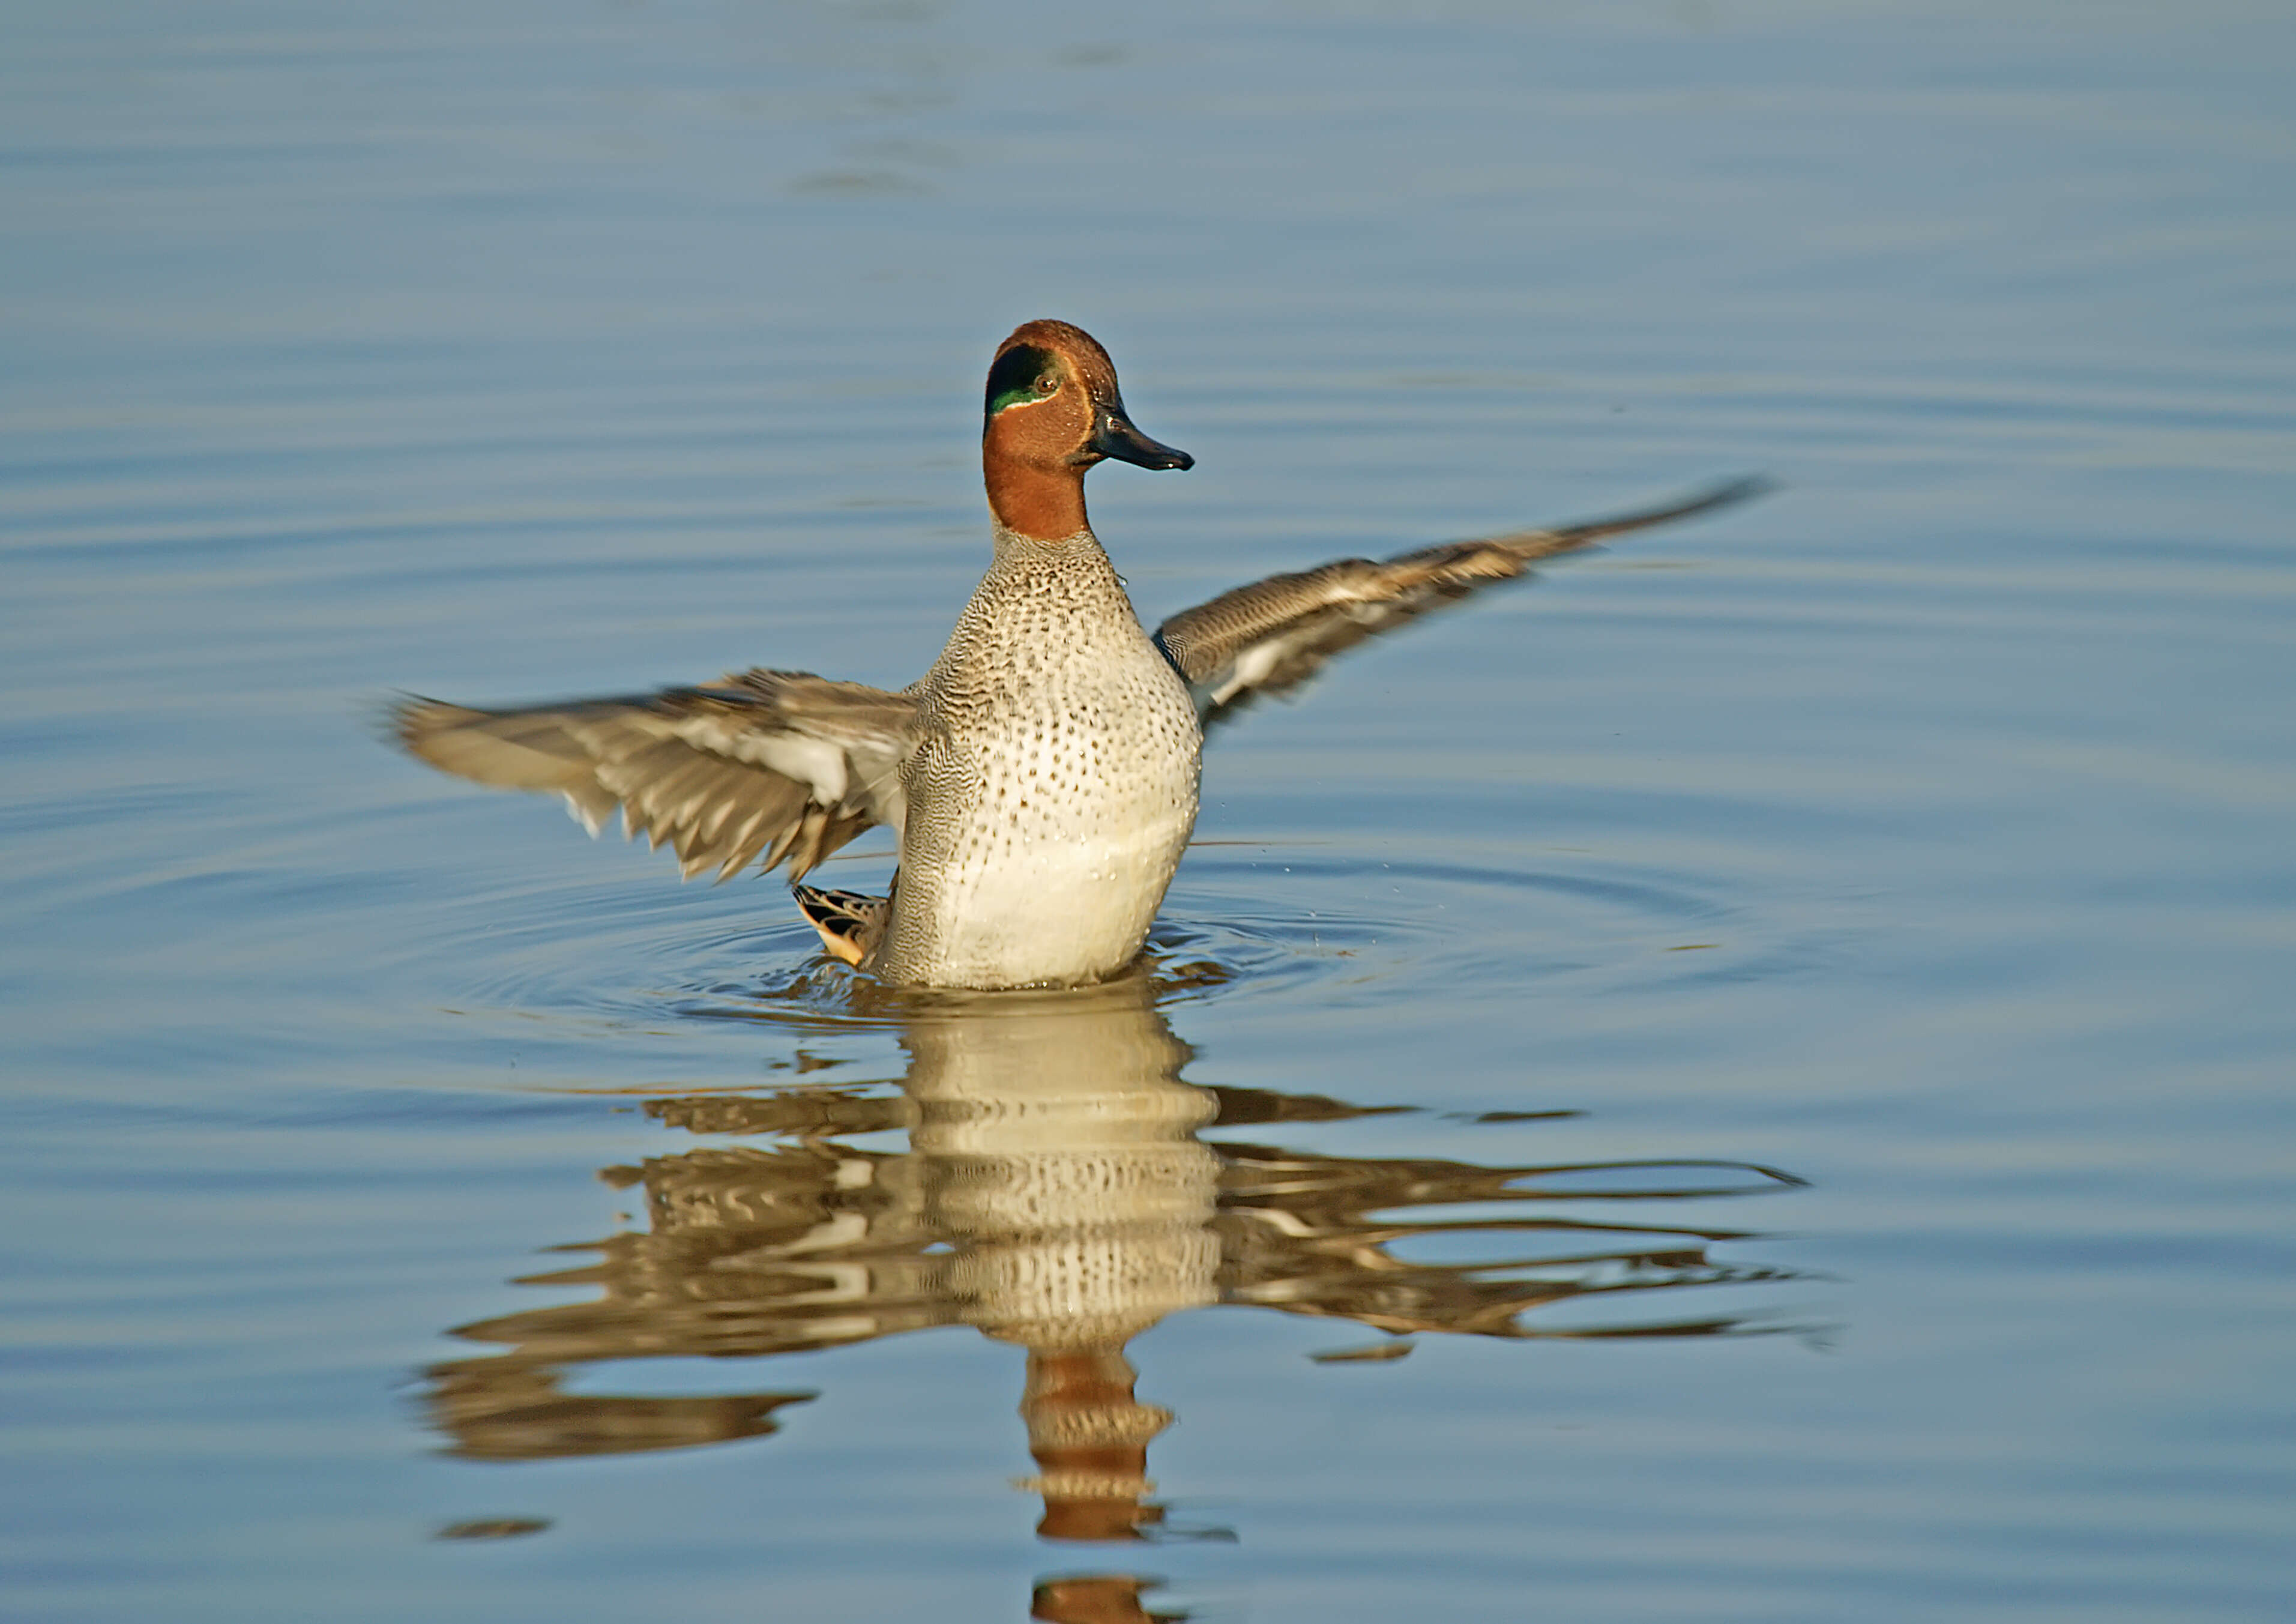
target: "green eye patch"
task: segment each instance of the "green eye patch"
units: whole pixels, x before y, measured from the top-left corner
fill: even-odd
[[[984,422],[1009,406],[1034,401],[1045,398],[1037,386],[1039,380],[1048,374],[1058,380],[1058,365],[1050,351],[1022,344],[1008,350],[996,359],[988,378]]]

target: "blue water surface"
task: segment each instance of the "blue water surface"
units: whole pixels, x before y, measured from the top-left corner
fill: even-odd
[[[898,1619],[2273,1620],[2292,1616],[2296,976],[2296,17],[2268,4],[1264,2],[1106,12],[1042,4],[24,0],[0,29],[0,1613],[24,1620]],[[1611,510],[1746,472],[1782,482],[1762,504],[1639,537],[1348,657],[1306,694],[1222,729],[1192,851],[1138,977],[1066,998],[904,1003],[823,965],[777,882],[679,886],[668,859],[417,768],[378,736],[395,691],[481,702],[633,690],[761,663],[899,686],[925,668],[986,560],[977,390],[996,340],[1033,316],[1073,319],[1108,343],[1141,427],[1197,455],[1192,473],[1095,472],[1094,520],[1151,619],[1265,572]],[[824,875],[865,889],[889,867],[878,836]]]

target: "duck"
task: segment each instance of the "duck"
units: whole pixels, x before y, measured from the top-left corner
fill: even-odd
[[[930,670],[900,692],[764,667],[650,693],[481,709],[409,694],[392,708],[390,727],[402,749],[432,767],[485,785],[558,794],[594,835],[618,812],[629,836],[673,849],[685,875],[783,869],[797,906],[831,956],[894,988],[993,990],[1083,986],[1115,976],[1137,957],[1193,831],[1205,733],[1259,699],[1295,691],[1338,652],[1607,537],[1715,511],[1754,495],[1766,482],[1742,479],[1633,513],[1270,575],[1145,627],[1086,515],[1084,480],[1103,460],[1164,472],[1192,468],[1193,458],[1135,426],[1108,351],[1079,326],[1045,318],[1021,324],[994,351],[985,387],[981,464],[994,538],[991,562]],[[894,836],[898,864],[885,897],[805,884],[823,860],[876,825]]]

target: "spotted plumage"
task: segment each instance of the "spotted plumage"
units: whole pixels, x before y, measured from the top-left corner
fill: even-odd
[[[394,713],[398,740],[430,765],[486,784],[560,792],[593,832],[618,808],[630,833],[674,848],[686,874],[785,865],[801,906],[832,954],[896,984],[989,988],[1090,982],[1116,972],[1136,956],[1185,847],[1196,812],[1202,729],[1260,694],[1290,689],[1352,644],[1603,537],[1714,508],[1751,493],[1743,481],[1666,507],[1587,524],[1418,549],[1382,562],[1353,559],[1245,586],[1144,631],[1086,515],[1084,473],[1109,456],[1152,468],[1188,468],[1193,460],[1133,427],[1105,351],[1079,328],[1044,320],[1024,324],[997,349],[984,400],[984,475],[994,521],[994,560],[930,672],[898,694],[805,674],[758,669],[652,693],[492,711],[413,700]],[[802,876],[865,829],[882,823],[896,833],[900,861],[889,898],[805,887]]]

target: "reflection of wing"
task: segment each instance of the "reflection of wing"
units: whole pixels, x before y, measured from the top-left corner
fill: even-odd
[[[1188,683],[1207,724],[1259,697],[1289,690],[1313,675],[1332,655],[1467,595],[1491,583],[1521,576],[1533,561],[1587,547],[1601,538],[1716,509],[1761,493],[1766,480],[1739,480],[1659,508],[1577,524],[1422,548],[1378,562],[1347,558],[1300,573],[1277,575],[1235,589],[1170,618],[1157,630],[1156,641]]]
[[[394,711],[397,739],[410,753],[443,770],[493,786],[560,792],[593,833],[618,806],[629,833],[674,846],[687,876],[714,867],[723,880],[761,855],[767,870],[786,858],[792,881],[867,828],[882,823],[899,831],[906,811],[898,767],[914,742],[916,708],[909,696],[806,675],[758,669],[728,677],[717,685],[626,697],[487,712],[417,698]]]

